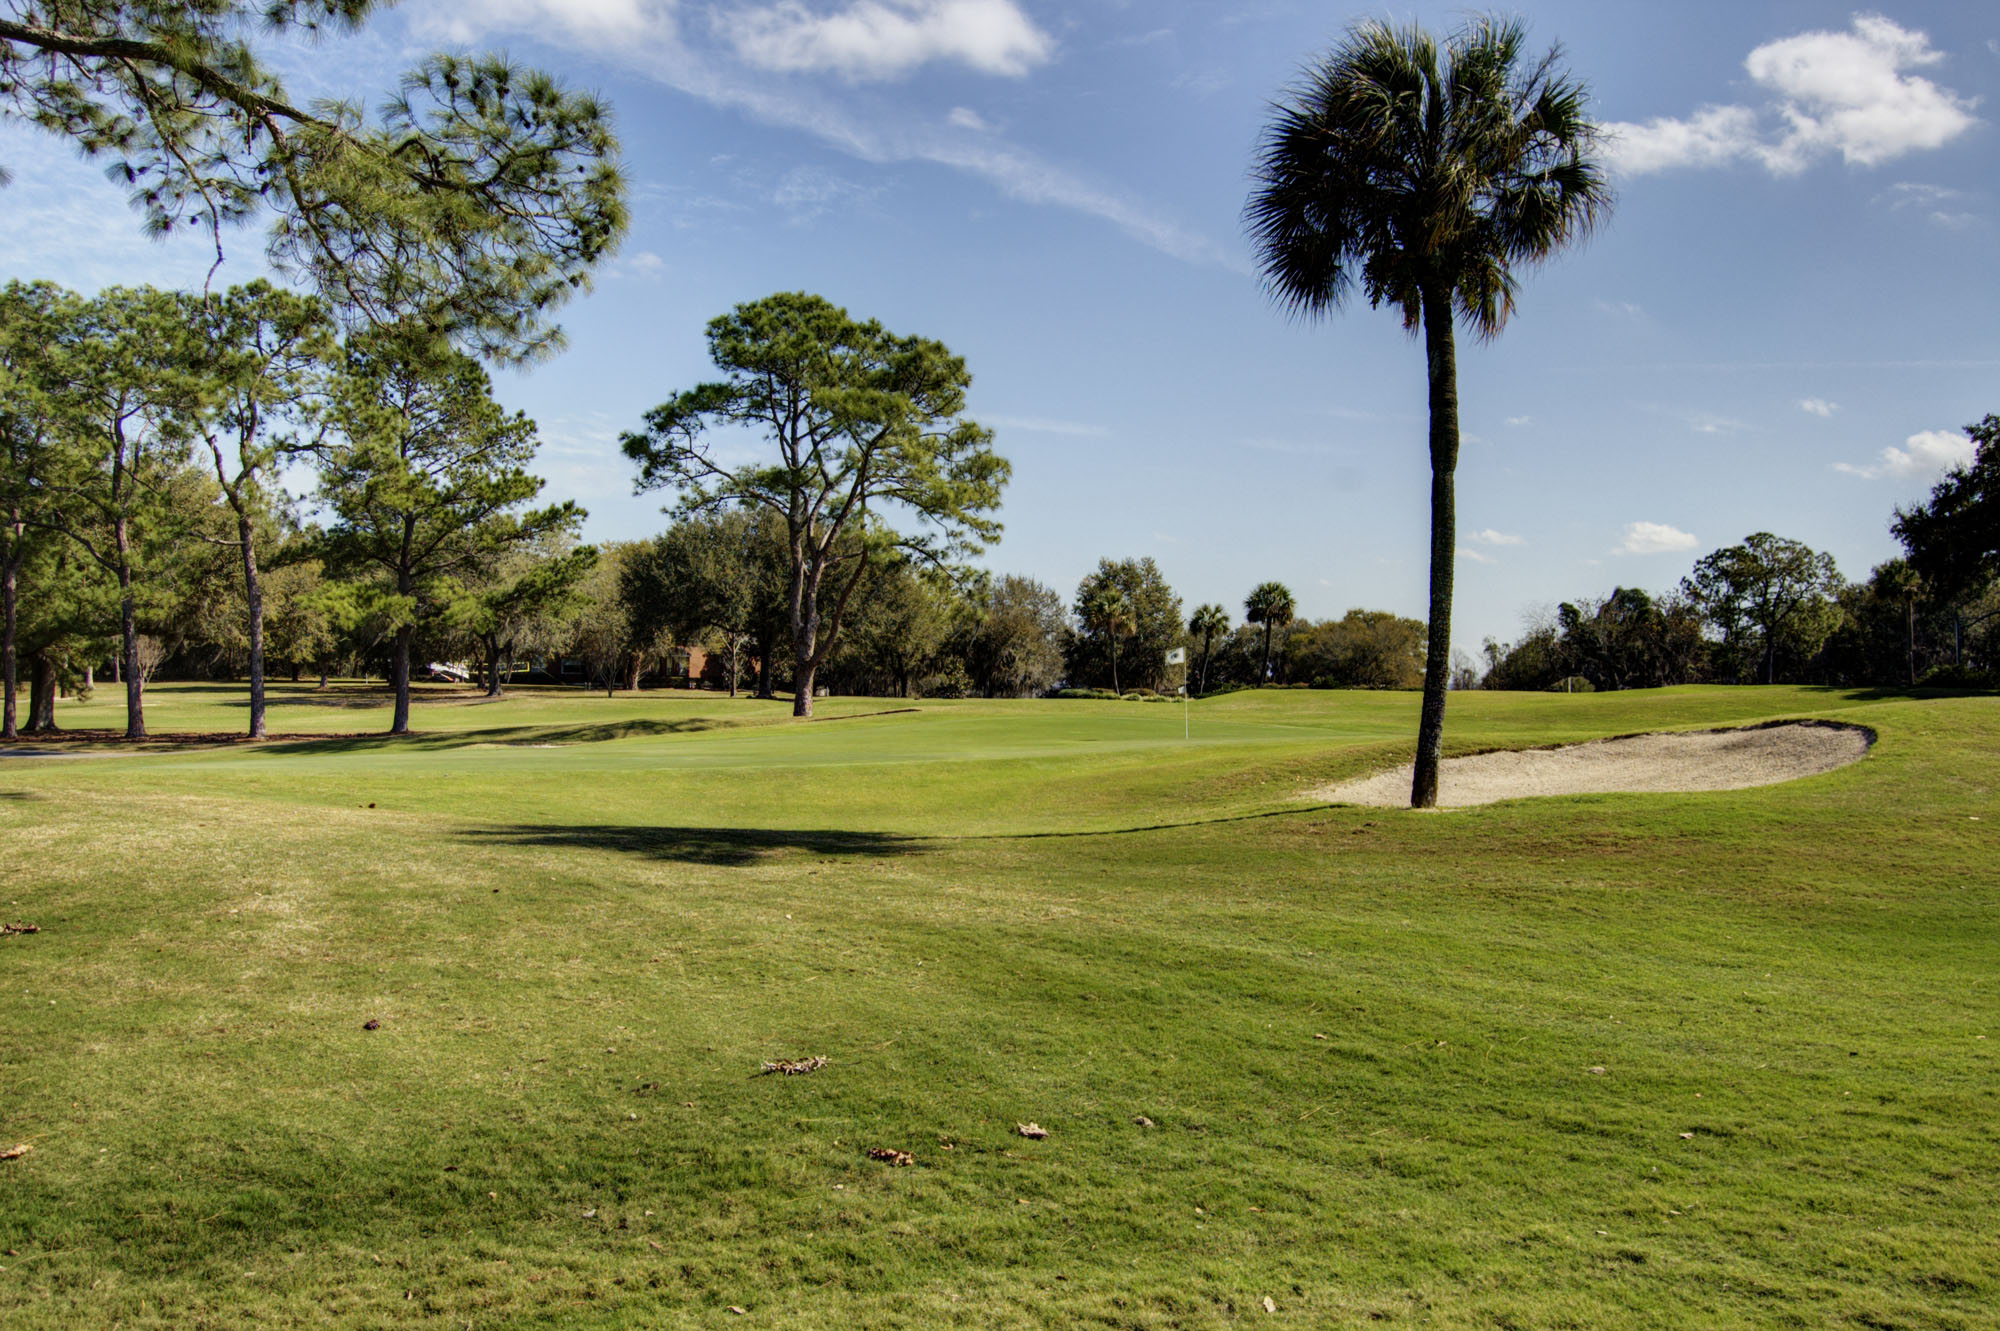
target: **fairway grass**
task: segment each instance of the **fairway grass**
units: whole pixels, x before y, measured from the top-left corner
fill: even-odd
[[[2000,699],[1780,688],[1696,688],[1600,695],[1453,694],[1448,754],[1809,717],[1869,726],[1879,738],[1866,760],[1810,780],[1742,792],[1556,797],[1434,813],[1316,805],[1300,793],[1409,759],[1415,695],[1261,690],[1194,704],[827,700],[808,724],[779,704],[705,694],[425,693],[412,739],[390,740],[378,692],[277,687],[272,730],[311,737],[263,744],[90,744],[90,758],[0,758],[0,919],[41,929],[0,938],[0,1146],[32,1149],[0,1164],[0,1326],[16,1328],[925,1326],[2000,1327],[2000,876],[1995,870]],[[148,722],[160,733],[240,729],[239,691],[171,685],[148,692]],[[62,712],[64,726],[117,729],[123,712],[105,696]],[[768,1060],[826,1056],[810,1076],[759,1075]]]

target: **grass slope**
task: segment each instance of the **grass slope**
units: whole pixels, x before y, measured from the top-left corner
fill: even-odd
[[[1455,695],[1448,734],[1457,751],[1812,715],[1859,722],[1881,735],[1868,761],[1815,780],[1738,793],[1533,800],[1438,815],[1304,805],[1299,790],[1407,757],[1416,704],[1406,695],[1254,692],[1196,705],[1191,742],[1164,704],[837,701],[808,726],[768,704],[682,694],[604,699],[532,691],[493,705],[435,692],[415,741],[353,738],[0,762],[0,916],[43,926],[0,943],[0,1144],[34,1148],[0,1169],[0,1321],[13,1327],[643,1327],[751,1322],[802,1327],[1356,1325],[1389,1321],[1448,1327],[1994,1326],[2000,1298],[2000,894],[1993,868],[1996,703],[1778,688],[1563,696]],[[347,733],[382,725],[379,697],[281,690],[274,729]],[[155,730],[235,729],[236,695],[192,686],[148,695]],[[763,1060],[813,1054],[833,1060],[811,1077],[755,1076]],[[67,712],[65,725],[117,725],[102,702]],[[911,1169],[870,1161],[875,1146],[912,1151]]]

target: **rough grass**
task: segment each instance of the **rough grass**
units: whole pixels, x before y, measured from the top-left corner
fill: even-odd
[[[1868,760],[1818,779],[1748,792],[1530,800],[1440,815],[1311,806],[1297,792],[1406,757],[1415,701],[1404,695],[1255,692],[1198,703],[1187,743],[1180,709],[1094,702],[902,704],[835,699],[841,719],[796,726],[774,705],[679,694],[607,699],[533,690],[503,704],[423,706],[417,740],[341,739],[0,763],[0,915],[43,930],[0,940],[0,1144],[34,1148],[0,1167],[0,1322],[11,1327],[637,1327],[744,1324],[1177,1327],[1410,1323],[1449,1327],[1979,1327],[2000,1324],[2000,893],[1994,867],[1996,701],[1771,689],[1453,698],[1455,751],[1814,715],[1869,724],[1881,737]],[[226,731],[242,716],[226,691],[168,687],[148,697],[155,730]],[[383,717],[298,690],[274,728],[353,733]],[[828,1055],[812,1076],[757,1076],[765,1060]],[[116,725],[108,700],[66,712],[65,725]],[[911,1151],[909,1169],[869,1160],[875,1146]]]

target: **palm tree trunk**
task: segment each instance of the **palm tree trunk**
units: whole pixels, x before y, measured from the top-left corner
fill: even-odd
[[[1110,660],[1113,692],[1123,694],[1119,687],[1117,669],[1117,659],[1116,634],[1114,630],[1109,636]]]
[[[1270,681],[1270,644],[1271,624],[1267,618],[1263,626],[1262,661],[1260,670],[1259,687],[1267,685]]]
[[[1426,666],[1411,801],[1414,808],[1432,808],[1437,802],[1441,742],[1449,678],[1452,600],[1455,568],[1455,470],[1460,445],[1457,397],[1453,314],[1448,291],[1428,290],[1423,295],[1423,319],[1429,375],[1429,441],[1432,470],[1430,579]]]

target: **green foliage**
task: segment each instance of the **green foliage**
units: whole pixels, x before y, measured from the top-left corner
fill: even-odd
[[[1130,687],[1158,687],[1167,681],[1166,653],[1183,642],[1181,603],[1151,557],[1115,561],[1101,558],[1096,569],[1079,583],[1073,605],[1082,630],[1071,637],[1066,653],[1066,679],[1073,685],[1102,680],[1119,693]]]
[[[525,470],[537,448],[535,425],[524,414],[507,414],[491,396],[489,378],[476,362],[417,328],[402,324],[351,336],[333,390],[332,417],[340,433],[324,450],[318,496],[332,519],[323,537],[330,564],[343,571],[374,576],[376,609],[394,635],[398,707],[392,731],[407,731],[410,646],[417,628],[440,620],[469,580],[507,551],[579,525],[584,514],[572,501],[522,513],[544,484]]]
[[[415,318],[488,355],[521,359],[550,350],[559,338],[545,319],[615,246],[626,227],[624,187],[608,110],[591,96],[569,92],[548,76],[493,57],[429,56],[409,71],[373,119],[354,101],[318,101],[301,108],[256,56],[255,33],[357,27],[380,5],[368,0],[17,0],[0,24],[0,109],[74,142],[87,156],[106,158],[155,233],[194,227],[212,230],[220,258],[222,230],[272,208],[276,218],[268,253],[276,265],[304,278],[354,325]]]
[[[1007,574],[981,592],[977,620],[965,634],[963,648],[967,669],[976,689],[986,697],[1018,698],[1045,694],[1061,680],[1064,668],[1063,641],[1068,632],[1067,617],[1060,595],[1055,590],[1029,578]]]
[[[1426,626],[1421,621],[1398,616],[1390,612],[1352,609],[1340,619],[1303,625],[1287,639],[1285,653],[1287,675],[1312,680],[1314,687],[1397,689],[1414,689],[1422,684]]]
[[[1739,545],[1720,549],[1698,561],[1680,589],[1720,639],[1715,646],[1718,673],[1741,682],[1775,682],[1782,667],[1791,669],[1813,657],[1841,622],[1834,599],[1843,584],[1832,557],[1794,540],[1756,532]]]
[[[1992,585],[2000,575],[2000,417],[1990,413],[1965,430],[1975,446],[1971,464],[1953,467],[1934,487],[1927,503],[1897,510],[1892,529],[1908,553],[1913,571],[1948,601],[1966,600]]]
[[[1265,582],[1254,588],[1244,602],[1245,618],[1249,623],[1262,626],[1263,636],[1263,652],[1258,683],[1272,681],[1270,643],[1273,629],[1291,625],[1295,612],[1294,597],[1289,589],[1279,582]]]
[[[737,307],[708,325],[710,356],[725,377],[677,394],[648,413],[643,430],[623,436],[623,451],[640,466],[639,488],[674,490],[684,516],[740,507],[766,510],[784,521],[790,557],[789,603],[797,715],[811,715],[813,679],[836,645],[847,604],[872,561],[892,551],[938,566],[979,551],[1001,531],[992,516],[1011,468],[991,448],[991,433],[962,414],[970,378],[963,361],[934,339],[893,335],[875,321],[855,321],[845,310],[806,293],[783,293]],[[710,432],[717,428],[743,427],[763,433],[771,454],[757,463],[733,466],[716,455]]]

